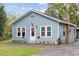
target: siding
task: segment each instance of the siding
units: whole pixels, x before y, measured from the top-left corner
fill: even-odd
[[[65,42],[65,40],[66,36],[63,36],[64,27],[65,28],[66,28],[65,24],[61,24],[60,22],[59,27],[59,35],[61,35],[61,41],[64,42]]]
[[[71,31],[69,37],[71,42],[75,41],[76,37],[76,29],[72,26],[70,26]]]
[[[18,21],[13,24],[12,29],[12,36],[13,40],[17,40],[24,39],[20,37],[16,37],[16,28],[19,27],[26,27],[27,28],[26,31],[26,38],[24,38],[25,41],[30,40],[30,27],[32,26],[31,23],[31,21],[34,25],[34,26],[38,27],[36,29],[36,35],[37,39],[36,37],[37,41],[41,42],[39,41],[53,41],[53,42],[57,41],[57,40],[59,37],[59,22],[57,22],[55,21],[42,16],[34,13],[30,13],[30,14]],[[48,37],[44,38],[46,37],[42,38],[41,36],[39,40],[38,37],[39,35],[40,37],[40,26],[52,26],[52,37],[50,38]],[[31,16],[32,15],[34,16]]]
[[[69,32],[69,41],[71,42],[75,41],[76,37],[76,30],[74,26],[70,26],[71,32]],[[60,22],[59,27],[59,35],[61,35],[61,41],[64,42],[65,42],[66,36],[63,36],[63,31],[66,26],[65,24],[61,24]]]

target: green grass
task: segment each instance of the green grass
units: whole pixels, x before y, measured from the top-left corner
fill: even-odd
[[[28,48],[20,46],[20,43],[19,45],[15,44],[17,46],[8,46],[0,45],[0,56],[29,56],[40,53],[42,51],[40,49],[30,48]],[[2,40],[4,41],[0,41],[0,44],[9,44],[9,45],[14,43],[11,41],[13,40]],[[27,46],[27,45],[26,44],[26,46]]]
[[[12,44],[13,43],[12,40],[2,40],[4,41],[0,41],[0,44]]]
[[[31,48],[19,47],[10,47],[0,46],[0,56],[29,56],[40,53],[41,51],[42,50]]]

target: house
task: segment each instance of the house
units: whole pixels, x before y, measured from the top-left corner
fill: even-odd
[[[79,38],[79,21],[76,20],[75,25],[76,23],[76,33],[77,31],[76,36],[78,40]]]
[[[12,23],[12,40],[17,41],[19,41],[24,40],[22,41],[30,43],[36,42],[40,43],[38,42],[57,42],[57,41],[60,37],[62,43],[63,41],[63,44],[66,40],[66,35],[67,37],[66,30],[66,26],[69,25],[70,25],[69,28],[69,41],[71,42],[75,41],[76,37],[76,32],[75,25],[71,23],[67,23],[66,21],[62,21],[58,19],[48,16],[40,12],[33,10],[32,10],[28,12],[21,17],[16,20],[13,22]]]

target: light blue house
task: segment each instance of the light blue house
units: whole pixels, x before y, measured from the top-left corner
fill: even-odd
[[[56,41],[60,38],[62,42],[65,42],[66,38],[66,25],[70,24],[68,25],[70,25],[69,37],[69,41],[72,42],[76,39],[76,32],[75,25],[70,23],[68,23],[64,21],[59,20],[52,17],[46,15],[40,12],[33,10],[30,11],[18,19],[12,23],[12,40],[17,41],[23,40],[25,42],[31,42],[29,43],[34,42],[39,42],[37,43],[42,42],[58,42]]]

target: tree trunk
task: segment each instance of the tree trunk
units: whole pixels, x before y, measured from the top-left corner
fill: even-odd
[[[69,24],[67,24],[66,27],[66,42],[68,45],[69,41]]]
[[[70,16],[71,15],[67,14],[67,22],[68,24],[66,26],[66,42],[68,45],[69,41],[69,30],[70,24],[69,26],[70,20]]]

